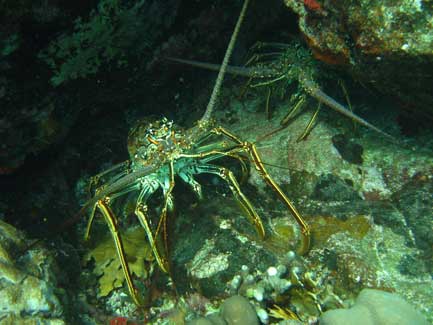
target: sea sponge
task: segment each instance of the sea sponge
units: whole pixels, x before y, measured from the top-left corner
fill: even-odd
[[[320,317],[320,325],[344,325],[348,324],[355,325],[385,325],[389,324],[410,325],[428,325],[427,321],[410,305],[404,300],[395,294],[383,291],[371,289],[363,289],[357,298],[354,306],[349,309],[339,309],[327,311]]]
[[[225,300],[221,307],[221,317],[230,325],[258,325],[259,323],[256,312],[252,305],[251,305],[247,299],[241,296],[235,295]]]

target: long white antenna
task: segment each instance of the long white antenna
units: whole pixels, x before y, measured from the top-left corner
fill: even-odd
[[[245,15],[246,10],[249,2],[249,0],[245,0],[236,24],[235,28],[233,32],[228,46],[220,69],[212,92],[210,99],[205,112],[202,117],[199,123],[207,122],[211,117],[211,115],[216,104],[221,87],[229,60],[231,56],[241,24]]]

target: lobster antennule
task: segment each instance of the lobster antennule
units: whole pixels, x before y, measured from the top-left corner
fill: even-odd
[[[113,183],[108,186],[104,188],[98,193],[84,204],[78,212],[60,226],[60,229],[56,229],[59,231],[66,229],[74,224],[79,220],[82,215],[86,213],[88,209],[96,204],[100,200],[109,195],[118,191],[128,185],[136,182],[137,178],[143,177],[153,173],[160,167],[151,165],[130,173],[119,179]]]
[[[264,76],[271,77],[276,77],[280,75],[277,71],[263,67],[259,69],[251,67],[246,67],[227,65],[226,69],[226,73],[232,74],[237,76],[248,77],[252,78],[259,77],[259,78]],[[205,69],[215,71],[219,71],[222,65],[212,63],[193,60],[182,59],[173,57],[164,58],[170,61],[188,65]]]
[[[146,176],[156,171],[160,167],[155,165],[153,166],[148,166],[139,170],[126,175],[105,188],[98,193],[91,199],[86,202],[77,213],[76,213],[57,228],[53,234],[57,234],[63,231],[78,222],[83,215],[87,212],[89,208],[96,204],[98,200],[100,200],[109,195],[117,191],[134,182],[137,178]],[[22,251],[17,253],[17,256],[20,256],[36,245],[43,241],[43,239],[37,239],[25,247]]]
[[[193,60],[182,59],[173,57],[167,57],[164,59],[174,62],[188,65],[205,69],[215,71],[220,71],[221,67],[221,64],[218,64]],[[255,69],[247,67],[242,67],[227,65],[226,68],[226,73],[233,74],[238,76],[249,77],[253,77]]]

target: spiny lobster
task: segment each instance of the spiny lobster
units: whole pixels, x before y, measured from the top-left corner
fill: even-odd
[[[79,216],[91,210],[85,237],[89,237],[91,227],[97,211],[102,215],[111,233],[131,297],[135,304],[141,305],[141,301],[133,282],[131,272],[126,258],[118,221],[112,207],[113,200],[132,192],[138,192],[135,207],[135,214],[144,230],[156,261],[162,271],[169,272],[169,266],[167,255],[167,224],[168,214],[174,206],[173,190],[175,186],[175,175],[184,182],[201,198],[201,185],[194,179],[197,174],[211,174],[220,177],[228,186],[236,200],[245,211],[247,216],[261,238],[266,235],[262,220],[249,200],[244,194],[233,172],[228,168],[214,164],[216,160],[226,157],[234,159],[245,169],[245,159],[251,162],[263,179],[283,202],[301,229],[301,244],[298,252],[303,254],[308,251],[310,244],[310,229],[295,207],[267,172],[254,143],[243,141],[228,130],[220,126],[215,126],[211,116],[217,101],[225,72],[249,1],[245,0],[225,55],[208,104],[203,116],[192,128],[184,130],[165,118],[149,123],[138,123],[131,131],[128,138],[128,148],[130,159],[114,166],[94,177],[97,185],[101,179],[110,178],[96,189],[94,196],[82,208],[72,222]],[[158,220],[154,226],[149,215],[148,201],[158,190],[162,190],[162,202]],[[114,176],[109,177],[113,172]]]
[[[325,93],[316,82],[317,68],[313,58],[309,52],[302,48],[299,44],[269,43],[258,43],[254,48],[272,47],[278,49],[278,51],[256,55],[247,65],[252,62],[257,63],[253,66],[227,66],[227,73],[249,78],[249,80],[265,80],[249,86],[254,88],[257,87],[274,85],[278,82],[284,83],[280,87],[285,87],[297,80],[302,93],[303,92],[317,100],[319,104],[323,104],[353,120],[355,122],[377,132],[386,138],[395,141],[394,137],[383,131],[357,115]],[[179,58],[167,57],[168,60],[201,68],[218,71],[221,65],[191,60],[181,59]],[[305,96],[301,96],[300,100],[296,103],[292,109],[280,123],[284,126],[292,118],[305,101]],[[319,111],[320,106],[313,115],[305,130],[298,139],[304,139],[311,129]],[[268,110],[270,91],[269,89],[266,101],[267,110]],[[267,58],[266,62],[261,62],[259,58]]]

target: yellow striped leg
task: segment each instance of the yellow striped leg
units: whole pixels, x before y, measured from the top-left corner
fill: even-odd
[[[198,166],[198,173],[207,173],[214,174],[220,177],[225,181],[226,181],[233,195],[237,201],[245,211],[250,221],[255,227],[260,237],[264,239],[265,231],[261,219],[248,199],[243,193],[240,188],[239,184],[236,179],[233,173],[228,169],[223,167],[215,166],[207,164],[208,165],[204,165]]]
[[[242,99],[245,95],[248,90],[249,87],[253,79],[253,77],[250,77],[247,82],[242,88],[239,95],[239,99]]]
[[[174,178],[174,170],[173,159],[169,163],[169,174],[170,172],[169,186],[164,196],[164,204],[160,216],[156,232],[154,237],[156,241],[162,228],[165,251],[165,254],[168,255],[168,247],[167,224],[167,213],[171,199],[171,194],[175,185]],[[165,269],[168,270],[168,266],[166,262]]]
[[[247,150],[251,156],[257,169],[262,177],[266,182],[274,191],[277,195],[287,207],[298,224],[301,228],[302,240],[301,246],[298,252],[299,254],[303,255],[307,253],[310,247],[310,229],[308,225],[304,220],[301,215],[291,201],[287,197],[275,181],[274,181],[266,170],[256,149],[255,145],[251,143],[247,143]]]
[[[215,152],[216,151],[211,151],[211,155],[206,155],[206,158],[205,158],[200,161],[204,162],[208,162],[221,158],[222,156],[229,157],[235,159],[239,162],[241,166],[241,170],[242,174],[240,182],[242,184],[246,182],[249,176],[249,170],[245,161],[248,160],[248,157],[244,156],[238,154],[239,151],[243,150],[243,148],[239,146],[234,147],[236,148],[231,148],[229,151],[225,152],[221,151]],[[212,157],[213,154],[216,157]]]
[[[250,156],[257,170],[261,176],[265,181],[273,190],[286,206],[289,210],[301,229],[302,239],[301,248],[300,246],[299,253],[303,255],[308,252],[310,245],[310,229],[308,225],[304,220],[291,201],[287,197],[281,189],[275,182],[271,177],[265,168],[254,144],[249,142],[243,142],[238,138],[234,135],[222,127],[214,128],[215,133],[223,134],[224,135],[236,142],[243,145],[244,149]]]
[[[289,111],[285,117],[281,120],[280,125],[285,126],[294,116],[297,111],[304,105],[306,100],[305,96],[302,96],[297,102]]]
[[[163,272],[168,273],[168,263],[166,259],[161,255],[156,242],[157,239],[153,236],[148,220],[147,211],[148,209],[146,205],[139,203],[135,209],[135,213],[139,219],[141,224],[145,230],[146,234],[155,258],[159,266]]]
[[[109,228],[111,234],[114,241],[118,257],[120,261],[127,285],[129,291],[132,299],[136,305],[140,306],[142,304],[139,299],[137,290],[134,286],[132,279],[131,273],[126,259],[126,255],[124,249],[123,243],[118,230],[117,220],[113,212],[109,206],[110,199],[111,198],[107,197],[97,201],[96,206],[101,212]]]
[[[297,142],[299,142],[306,139],[312,130],[314,126],[314,124],[317,119],[318,114],[321,108],[321,104],[320,101],[316,110],[310,120],[303,132],[299,137],[298,136]]]
[[[90,231],[93,224],[94,219],[96,211],[97,204],[94,204],[92,208],[92,210],[88,221],[87,224],[84,236],[84,240],[88,240],[90,236]]]
[[[285,76],[287,75],[283,74],[279,76],[267,81],[261,82],[254,84],[253,84],[249,87],[254,88],[269,85],[270,85],[287,77]]]
[[[268,120],[270,120],[271,116],[269,104],[270,104],[270,99],[272,91],[272,88],[268,86],[266,100],[265,105],[265,109],[266,115]]]
[[[232,153],[233,154],[228,154],[228,156],[238,160],[241,166],[242,175],[241,176],[240,184],[244,184],[247,180],[249,176],[249,170],[245,162],[245,159],[249,159],[247,157],[239,155]]]
[[[96,211],[97,203],[97,201],[93,206],[91,212],[86,228],[84,236],[84,240],[88,240],[90,236],[90,231],[93,224],[94,219]],[[121,191],[111,194],[110,199],[111,200],[135,190],[139,189],[139,184],[134,184],[126,188]],[[104,186],[98,188],[95,192],[95,196],[106,187]]]

